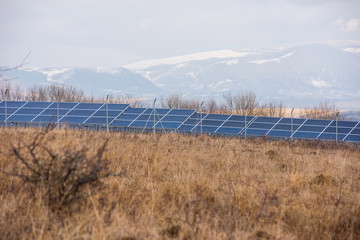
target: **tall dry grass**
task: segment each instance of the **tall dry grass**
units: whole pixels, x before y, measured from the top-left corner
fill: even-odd
[[[0,129],[0,239],[220,239],[360,239],[360,147],[350,145],[339,145],[330,143],[270,141],[259,139],[248,140],[240,139],[214,138],[206,136],[162,135],[145,135],[116,133],[92,132],[72,130],[50,131],[46,144],[59,153],[80,148],[86,145],[89,155],[96,154],[96,150],[108,139],[108,144],[103,156],[103,161],[109,161],[108,169],[113,172],[121,172],[126,169],[127,174],[121,177],[111,176],[83,187],[79,199],[60,209],[52,209],[41,196],[41,191],[31,186],[19,178],[10,174],[15,169],[26,174],[26,170],[11,151],[11,144],[16,144],[20,141],[29,142],[39,133],[39,129]]]

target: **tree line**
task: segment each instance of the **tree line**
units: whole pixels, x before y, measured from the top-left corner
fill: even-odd
[[[222,103],[212,98],[203,100],[192,98],[185,98],[181,93],[175,93],[160,99],[160,107],[165,108],[194,109],[200,112],[226,114],[249,115],[275,117],[286,117],[286,108],[284,103],[277,100],[261,103],[255,93],[251,91],[246,91],[242,92],[234,93],[229,92],[224,94]],[[99,102],[120,103],[130,104],[131,107],[148,107],[143,98],[138,98],[131,94],[125,94],[116,96],[110,95],[101,97],[87,96],[84,91],[73,86],[51,84],[49,85],[36,85],[25,90],[22,89],[18,86],[11,85],[10,82],[3,82],[0,86],[0,98],[9,100],[42,101],[77,102]],[[305,118],[326,119],[344,119],[335,104],[330,104],[326,102],[320,102],[319,104],[307,109],[303,109],[300,115]]]

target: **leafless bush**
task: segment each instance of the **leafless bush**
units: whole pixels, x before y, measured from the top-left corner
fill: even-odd
[[[123,176],[125,171],[119,174],[110,173],[108,169],[108,160],[104,158],[104,154],[108,141],[106,140],[96,149],[95,153],[91,154],[86,144],[77,149],[72,149],[68,148],[61,151],[50,143],[55,139],[56,135],[49,128],[35,135],[29,143],[21,140],[11,146],[11,150],[10,157],[14,157],[24,168],[18,168],[15,164],[12,171],[7,174],[17,177],[23,180],[24,184],[30,186],[34,194],[41,194],[38,197],[42,198],[46,204],[54,210],[59,209],[72,203],[81,197],[81,191],[84,186],[97,184],[101,178],[112,176]]]
[[[338,119],[345,119],[345,117],[341,116],[340,112],[337,108],[335,104],[331,104],[325,101],[326,102],[321,102],[317,105],[310,109],[304,109],[303,113],[302,115],[306,118],[325,119],[335,120],[338,113]]]
[[[284,117],[285,115],[285,109],[284,104],[280,101],[275,101],[275,100],[270,102],[262,104],[259,108],[256,109],[255,114],[258,116],[279,117]]]

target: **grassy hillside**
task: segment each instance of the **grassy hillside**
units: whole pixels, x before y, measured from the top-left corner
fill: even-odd
[[[50,131],[43,134],[37,129],[2,129],[0,135],[0,239],[193,239],[360,239],[360,147],[350,145],[337,145],[332,143],[269,141],[261,139],[248,140],[240,139],[214,138],[205,136],[163,135],[145,135],[95,132],[72,130]],[[65,196],[75,181],[80,187],[67,199],[60,197]],[[72,177],[66,178],[67,169]],[[79,184],[87,180],[91,184]]]

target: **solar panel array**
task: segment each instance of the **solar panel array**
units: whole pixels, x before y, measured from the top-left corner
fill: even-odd
[[[314,139],[347,141],[360,143],[360,123],[353,121],[341,121],[329,120],[290,118],[265,117],[234,115],[198,113],[194,110],[183,109],[143,108],[132,108],[127,104],[83,103],[45,102],[10,101],[0,101],[0,125],[30,125],[28,126],[55,124],[65,124],[69,126],[84,127],[94,127],[99,128],[104,127],[108,124],[110,128],[120,130],[124,129],[138,131],[167,131],[187,133],[234,136],[265,136],[277,138]]]

